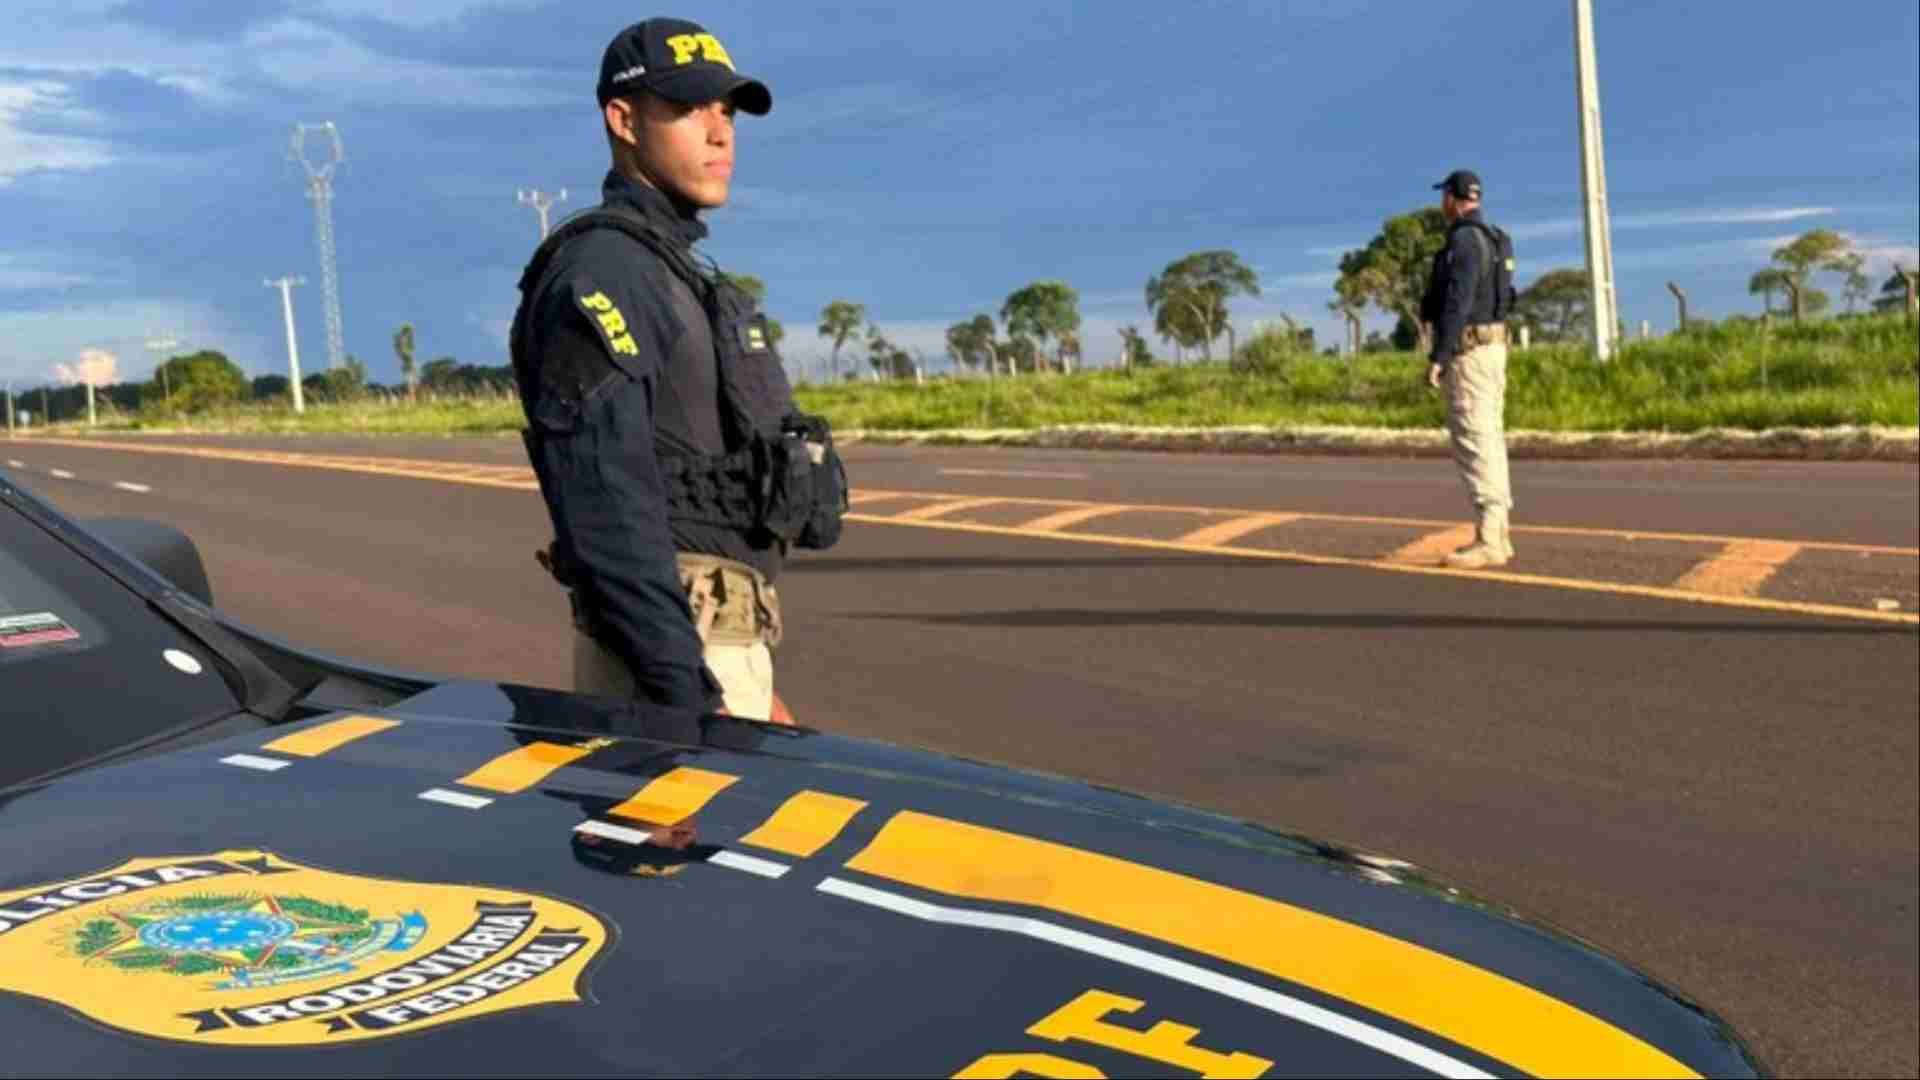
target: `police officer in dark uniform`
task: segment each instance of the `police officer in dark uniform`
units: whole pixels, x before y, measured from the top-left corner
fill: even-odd
[[[791,722],[772,693],[772,650],[782,635],[776,579],[790,546],[829,547],[845,508],[845,478],[824,420],[799,413],[762,317],[749,297],[695,257],[692,246],[708,234],[699,212],[725,204],[733,169],[735,113],[767,114],[772,100],[766,85],[738,74],[724,46],[703,28],[685,20],[654,18],[621,30],[604,52],[597,92],[612,158],[601,206],[560,224],[535,254],[524,274],[510,346],[528,427],[524,438],[557,538],[539,559],[571,593],[576,625],[575,690]]]
[[[1482,183],[1476,173],[1458,169],[1433,187],[1441,191],[1441,210],[1449,224],[1444,247],[1435,255],[1421,316],[1432,328],[1428,383],[1447,392],[1449,431],[1455,459],[1477,513],[1475,541],[1447,555],[1447,565],[1472,569],[1502,566],[1514,558],[1508,522],[1513,504],[1504,429],[1507,352],[1506,316],[1512,305],[1513,248],[1507,234],[1485,222],[1480,210]]]

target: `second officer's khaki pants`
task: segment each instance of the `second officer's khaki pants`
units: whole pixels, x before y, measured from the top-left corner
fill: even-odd
[[[1454,459],[1477,513],[1493,514],[1503,521],[1513,504],[1504,427],[1504,412],[1508,350],[1503,332],[1497,339],[1462,350],[1448,366],[1445,382],[1448,400],[1448,426]]]
[[[681,553],[677,560],[682,587],[686,590],[695,626],[703,640],[703,659],[723,687],[724,707],[730,715],[764,721],[772,717],[774,692],[772,648],[779,643],[781,628],[778,598],[773,586],[754,570],[741,563],[715,557]],[[583,630],[576,628],[574,659],[575,690],[580,693],[632,698],[637,691],[627,664]]]

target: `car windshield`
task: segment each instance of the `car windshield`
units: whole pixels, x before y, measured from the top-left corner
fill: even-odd
[[[132,592],[11,506],[0,501],[0,718],[7,726],[8,752],[0,757],[0,787],[103,754],[183,724],[234,711],[238,706],[211,653]]]

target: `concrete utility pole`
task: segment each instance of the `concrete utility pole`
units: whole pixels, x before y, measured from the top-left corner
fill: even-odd
[[[5,396],[7,431],[9,438],[15,435],[16,411],[14,407],[12,389],[12,380],[8,379],[5,388]]]
[[[305,284],[304,278],[287,276],[276,279],[265,279],[265,287],[280,289],[282,296],[287,342],[292,401],[295,413],[304,413],[304,403],[293,312],[291,300],[291,288]]]
[[[566,188],[561,188],[557,195],[549,194],[536,189],[522,189],[517,191],[517,200],[520,204],[532,207],[538,215],[540,235],[543,242],[550,233],[550,211],[553,206],[566,200],[568,194]]]
[[[179,341],[170,334],[156,334],[150,331],[143,345],[158,357],[167,351],[179,347]],[[164,400],[170,404],[170,380],[167,372],[165,359],[156,362],[156,370],[163,383]]]
[[[1577,65],[1577,100],[1580,114],[1586,258],[1591,294],[1592,346],[1599,362],[1608,362],[1616,350],[1619,331],[1604,162],[1604,153],[1592,17],[1592,0],[1573,0]]]
[[[343,147],[338,130],[332,121],[317,124],[295,124],[288,157],[304,166],[307,176],[307,196],[314,204],[317,248],[319,253],[327,338],[329,369],[340,368],[344,362],[343,328],[332,212],[332,176],[344,159]],[[309,131],[320,132],[325,143],[324,157],[320,161],[309,160],[306,155],[306,138]]]

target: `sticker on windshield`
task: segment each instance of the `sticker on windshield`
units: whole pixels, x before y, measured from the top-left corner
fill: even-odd
[[[80,638],[80,633],[57,615],[49,612],[0,616],[0,648],[11,649],[74,641]]]

